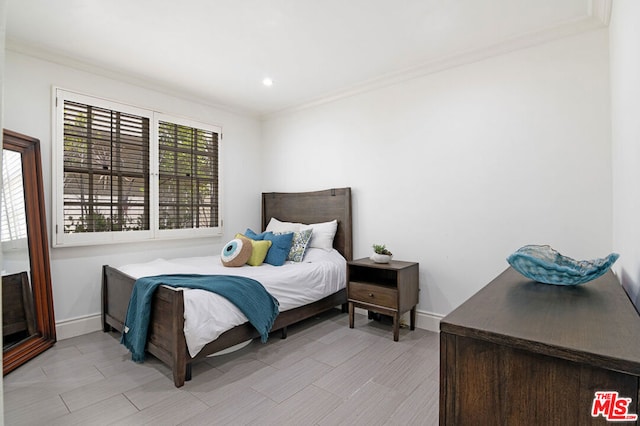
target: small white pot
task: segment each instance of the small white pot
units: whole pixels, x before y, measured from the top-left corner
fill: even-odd
[[[373,253],[370,257],[371,260],[376,263],[389,263],[392,258],[392,255],[385,255],[381,254]]]

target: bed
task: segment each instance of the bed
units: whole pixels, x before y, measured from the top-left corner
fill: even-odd
[[[184,291],[168,286],[159,286],[153,297],[151,317],[147,339],[146,351],[168,365],[172,370],[175,387],[182,387],[186,380],[190,380],[192,362],[259,336],[258,331],[248,323],[234,327],[224,332],[216,339],[208,343],[193,357],[189,354],[184,333]],[[281,193],[271,192],[262,194],[262,229],[264,230],[272,217],[285,222],[319,223],[337,220],[337,229],[332,246],[347,260],[352,260],[352,221],[350,188],[337,188],[320,191],[293,193]],[[102,277],[102,312],[103,330],[122,332],[130,296],[135,282],[135,278],[109,265],[104,265]],[[347,300],[346,289],[343,288],[317,301],[303,306],[281,312],[277,317],[271,329],[272,332],[280,330],[285,338],[287,326],[311,317],[340,305],[344,306]]]

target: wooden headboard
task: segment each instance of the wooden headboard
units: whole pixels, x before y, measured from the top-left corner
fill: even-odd
[[[347,260],[353,260],[351,196],[351,189],[347,187],[319,191],[295,193],[280,193],[274,192],[262,194],[262,230],[265,229],[271,218],[275,218],[281,221],[290,222],[298,222],[308,224],[326,222],[336,219],[338,224],[336,235],[334,239],[334,248],[340,252]]]

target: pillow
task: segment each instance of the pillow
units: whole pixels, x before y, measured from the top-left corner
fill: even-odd
[[[288,255],[287,260],[290,260],[294,262],[301,262],[304,256],[304,254],[312,235],[312,229],[308,229],[302,231],[293,233],[293,238],[291,248]]]
[[[235,238],[226,244],[223,248],[221,254],[221,261],[224,266],[231,267],[238,267],[244,265],[248,261],[252,254],[253,249],[252,245],[247,239]]]
[[[309,229],[313,230],[311,241],[309,247],[322,248],[326,250],[331,250],[333,247],[333,242],[337,229],[337,220],[333,220],[328,222],[310,224],[287,222],[282,222],[275,218],[271,218],[267,226],[266,231],[270,231],[275,233],[296,232]]]
[[[282,222],[275,218],[271,218],[265,230],[275,233],[280,233],[295,232],[300,231],[301,224],[299,223],[286,222]]]
[[[264,261],[266,257],[268,251],[272,243],[269,241],[253,240],[247,237],[242,234],[236,234],[236,238],[240,238],[251,243],[252,248],[252,252],[246,263],[252,266],[260,266]]]
[[[331,250],[333,247],[333,242],[337,229],[337,220],[333,220],[329,222],[317,223],[308,225],[302,224],[300,230],[309,229],[313,229],[312,237],[309,243],[309,247],[320,248],[327,250]]]
[[[334,258],[330,252],[324,249],[315,248],[308,246],[305,252],[303,262],[308,263],[322,262],[330,260],[333,261]]]
[[[248,228],[247,228],[244,234],[244,236],[253,240],[264,240],[267,233],[270,233],[266,231],[257,235],[252,229]]]
[[[265,259],[265,262],[274,266],[282,266],[288,258],[293,243],[294,233],[290,232],[281,234],[275,234],[271,232],[267,232],[264,239],[272,242],[271,248],[269,250]]]
[[[254,240],[262,240],[271,241],[272,243],[263,262],[275,266],[282,266],[286,261],[291,248],[294,234],[291,232],[280,234],[274,234],[273,232],[267,231],[257,234],[248,227],[244,235]]]

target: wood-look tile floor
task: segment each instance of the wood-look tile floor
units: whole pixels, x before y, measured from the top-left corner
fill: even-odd
[[[255,341],[235,353],[208,358],[193,365],[193,379],[180,389],[174,387],[170,370],[150,355],[143,364],[132,363],[128,352],[119,342],[119,334],[97,332],[58,342],[53,348],[4,377],[4,394],[5,424],[10,425],[246,425],[438,425],[439,334],[419,329],[401,329],[399,342],[393,342],[391,326],[368,320],[365,315],[357,315],[355,329],[348,329],[348,316],[336,310],[289,328],[288,339],[282,340],[275,332],[266,344]]]

